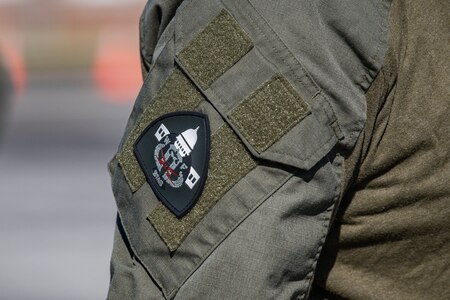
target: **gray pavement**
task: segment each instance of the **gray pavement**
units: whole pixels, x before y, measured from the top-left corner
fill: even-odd
[[[9,115],[7,128],[0,146],[0,299],[48,299],[105,299],[109,277],[109,260],[111,251],[115,218],[115,207],[106,166],[116,149],[133,103],[117,105],[105,102],[90,85],[88,74],[62,75],[30,77],[28,90],[22,98],[14,104]]]

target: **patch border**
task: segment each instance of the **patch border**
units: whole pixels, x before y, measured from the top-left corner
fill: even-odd
[[[147,182],[155,194],[159,201],[169,209],[171,213],[175,215],[179,219],[183,218],[195,205],[198,200],[201,196],[205,186],[208,176],[210,156],[211,146],[211,133],[208,115],[202,113],[191,111],[179,111],[175,112],[169,113],[159,117],[148,125],[139,136],[133,145],[133,152],[137,159],[137,161],[143,172]],[[206,140],[205,142],[207,150],[202,174],[204,175],[197,190],[194,195],[188,203],[185,210],[180,211],[176,208],[163,196],[144,170],[145,166],[143,162],[143,159],[136,146],[145,135],[154,125],[163,120],[174,116],[193,116],[203,118],[205,121]]]

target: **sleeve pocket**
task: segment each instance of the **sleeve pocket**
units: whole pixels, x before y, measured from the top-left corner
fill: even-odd
[[[324,159],[340,138],[336,118],[327,100],[298,63],[268,31],[250,7],[229,8],[219,1],[194,0],[183,3],[177,11],[173,24],[168,26],[163,36],[172,37],[161,50],[141,91],[120,151],[111,164],[113,188],[121,220],[132,249],[167,298],[172,298],[181,286],[223,240],[260,205],[284,186],[288,185],[289,193],[301,193],[302,186],[297,183],[300,179],[290,180],[299,172],[308,171]],[[173,215],[158,200],[139,169],[132,151],[135,140],[153,120],[164,114],[179,110],[195,110],[208,114],[210,119],[217,122],[211,140],[210,168],[203,194],[190,212],[180,219]],[[331,195],[320,204],[326,209],[330,204]],[[330,194],[334,193],[336,185],[329,185]]]

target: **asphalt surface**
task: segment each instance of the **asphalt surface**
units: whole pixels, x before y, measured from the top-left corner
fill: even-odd
[[[41,299],[105,299],[107,291],[109,278],[109,262],[112,245],[115,216],[115,207],[106,166],[107,162],[114,154],[126,123],[132,104],[111,104],[103,100],[91,85],[88,74],[40,76],[29,78],[29,86],[23,97],[14,103],[7,118],[7,125],[0,146],[0,299],[16,300]]]

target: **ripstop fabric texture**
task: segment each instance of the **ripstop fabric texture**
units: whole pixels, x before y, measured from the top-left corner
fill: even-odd
[[[214,0],[197,0],[175,1],[149,1],[141,20],[142,59],[145,81],[132,112],[117,154],[109,164],[118,217],[112,261],[111,282],[108,299],[121,299],[125,294],[137,299],[307,299],[320,255],[341,194],[344,157],[354,146],[365,121],[365,93],[381,66],[387,44],[387,17],[390,1],[324,1]],[[197,111],[208,115],[211,124],[212,144],[209,174],[203,194],[191,211],[182,218],[177,218],[161,204],[144,178],[132,152],[136,138],[155,119],[164,114],[181,110]],[[147,28],[158,23],[160,28]]]

